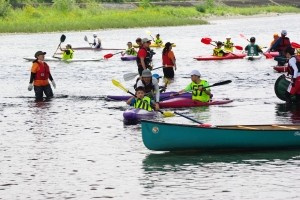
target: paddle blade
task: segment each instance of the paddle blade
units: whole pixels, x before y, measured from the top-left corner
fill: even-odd
[[[123,77],[125,81],[128,81],[133,79],[138,75],[140,74],[136,73],[127,73],[129,74],[124,74]]]
[[[227,80],[225,81],[221,81],[223,82],[216,83],[210,86],[207,87],[210,87],[222,85],[228,84],[232,82],[231,80]]]
[[[293,48],[300,48],[300,44],[293,42],[291,44]]]
[[[268,53],[264,53],[264,54],[266,58],[266,59],[270,59],[274,57],[272,55]]]
[[[84,39],[86,42],[88,41],[87,36],[85,36]]]
[[[239,46],[233,46],[238,50],[243,50],[243,47]]]
[[[146,30],[145,31],[150,37],[151,35],[150,31]]]
[[[202,38],[201,41],[203,43],[209,45],[211,41],[211,39],[209,38]]]
[[[242,38],[246,39],[246,38],[243,34],[239,34]]]
[[[60,39],[60,42],[63,43],[65,41],[66,37],[64,34],[63,34]]]
[[[166,117],[171,117],[175,116],[175,114],[170,112],[163,112],[163,116]]]
[[[121,84],[116,80],[112,79],[112,83],[116,86],[128,93],[130,91],[128,90]]]
[[[104,55],[104,59],[112,58],[111,57],[115,54],[110,54],[112,53]]]

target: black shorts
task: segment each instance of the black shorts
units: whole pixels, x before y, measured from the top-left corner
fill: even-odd
[[[164,68],[163,69],[164,77],[168,78],[172,78],[170,79],[174,78],[174,68],[172,67],[166,67]]]

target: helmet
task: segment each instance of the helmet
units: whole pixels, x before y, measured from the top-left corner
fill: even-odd
[[[93,33],[94,38],[96,35],[97,37],[97,33]]]
[[[150,70],[148,69],[146,69],[142,71],[142,77],[152,77],[152,74]]]
[[[250,42],[255,42],[255,37],[251,37],[250,40]]]
[[[230,40],[231,36],[229,34],[228,36],[227,34],[226,39],[229,38]]]
[[[160,36],[159,32],[158,34],[157,32],[156,36]]]
[[[278,37],[280,36],[276,33],[272,36],[274,37]]]

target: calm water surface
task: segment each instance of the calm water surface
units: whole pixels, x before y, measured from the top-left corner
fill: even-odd
[[[88,45],[84,40],[85,34],[92,40],[92,31],[77,32],[0,35],[1,62],[0,81],[1,86],[0,109],[0,199],[86,199],[103,198],[126,199],[288,199],[299,199],[300,165],[300,152],[296,150],[283,151],[205,153],[178,154],[163,152],[153,152],[145,148],[142,142],[140,125],[128,126],[123,124],[122,112],[127,108],[124,102],[108,100],[105,96],[110,94],[125,95],[123,91],[112,85],[111,79],[116,79],[133,92],[132,83],[123,81],[123,74],[138,71],[135,62],[121,62],[119,54],[103,62],[66,63],[48,62],[57,85],[54,91],[56,98],[49,102],[34,103],[34,92],[27,90],[29,80],[31,64],[21,58],[32,56],[39,50],[47,51],[47,56],[52,56],[57,47],[61,34],[65,34],[67,38],[64,44],[70,43],[75,47]],[[210,37],[214,40],[225,40],[225,35],[230,34],[235,45],[246,46],[248,42],[239,36],[241,32],[247,37],[255,36],[259,45],[268,46],[272,39],[272,35],[286,29],[291,40],[299,43],[299,15],[213,21],[210,25],[136,29],[105,30],[97,31],[106,48],[125,48],[128,41],[134,42],[137,37],[149,37],[144,30],[149,30],[153,36],[159,32],[163,40],[176,43],[177,47],[173,48],[177,59],[178,67],[174,84],[169,86],[169,91],[177,91],[184,88],[190,81],[189,72],[196,68],[210,84],[225,80],[232,80],[231,84],[211,88],[215,98],[231,98],[235,101],[226,105],[184,109],[178,110],[200,121],[217,125],[242,124],[269,124],[300,123],[300,112],[297,108],[287,109],[282,101],[276,97],[273,87],[280,74],[273,71],[272,67],[277,63],[272,59],[263,59],[256,61],[239,60],[211,61],[196,61],[191,58],[196,56],[211,54],[213,46],[200,43],[201,37]],[[102,58],[106,54],[119,51],[75,51],[75,58]],[[194,123],[179,116],[164,118],[159,115],[157,120],[175,123]],[[156,67],[161,65],[161,49],[157,49],[153,60]],[[155,71],[162,75],[162,69]]]

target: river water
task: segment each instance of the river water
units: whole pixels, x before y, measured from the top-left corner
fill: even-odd
[[[300,179],[300,152],[296,150],[278,151],[207,153],[182,153],[154,152],[147,149],[142,142],[140,125],[128,126],[123,124],[122,112],[127,108],[124,102],[108,100],[106,94],[125,95],[125,92],[116,87],[111,82],[112,78],[118,80],[127,88],[132,91],[133,81],[125,82],[122,74],[138,71],[134,62],[121,62],[119,53],[106,61],[96,62],[68,63],[48,62],[57,86],[54,90],[56,98],[49,102],[34,102],[34,92],[27,90],[30,73],[31,63],[22,58],[32,56],[39,50],[46,51],[48,56],[52,56],[56,49],[62,34],[66,34],[66,40],[63,45],[70,43],[75,47],[88,45],[84,40],[85,35],[92,40],[92,31],[75,32],[28,34],[14,34],[0,35],[1,60],[0,82],[1,86],[0,107],[0,199],[86,199],[103,198],[126,199],[284,199],[299,199],[298,186]],[[232,98],[233,102],[225,105],[183,109],[177,109],[181,112],[200,121],[216,125],[245,124],[274,124],[299,123],[300,113],[297,108],[287,109],[282,101],[276,97],[273,87],[280,74],[273,71],[272,67],[277,63],[272,59],[265,59],[250,61],[244,59],[219,61],[196,61],[191,58],[196,56],[211,54],[213,46],[203,44],[199,41],[204,37],[224,41],[226,35],[230,34],[234,43],[241,46],[247,46],[247,41],[238,35],[242,33],[248,38],[255,36],[259,45],[268,47],[274,33],[280,33],[282,29],[286,29],[291,40],[299,43],[299,15],[282,15],[274,17],[221,20],[211,21],[211,25],[171,27],[153,27],[132,29],[104,30],[97,31],[105,48],[125,48],[128,41],[134,42],[137,37],[149,37],[144,30],[150,31],[153,36],[159,32],[164,42],[170,41],[178,45],[173,49],[177,59],[178,68],[174,82],[169,86],[168,91],[177,91],[183,89],[190,81],[189,73],[194,69],[199,70],[204,78],[211,84],[226,80],[233,80],[230,84],[211,88],[215,98]],[[102,58],[106,54],[119,51],[75,51],[75,58]],[[159,115],[157,120],[175,123],[193,124],[193,122],[179,116],[164,118]],[[155,68],[161,65],[161,49],[156,49],[154,60]],[[161,68],[155,72],[162,74]]]

